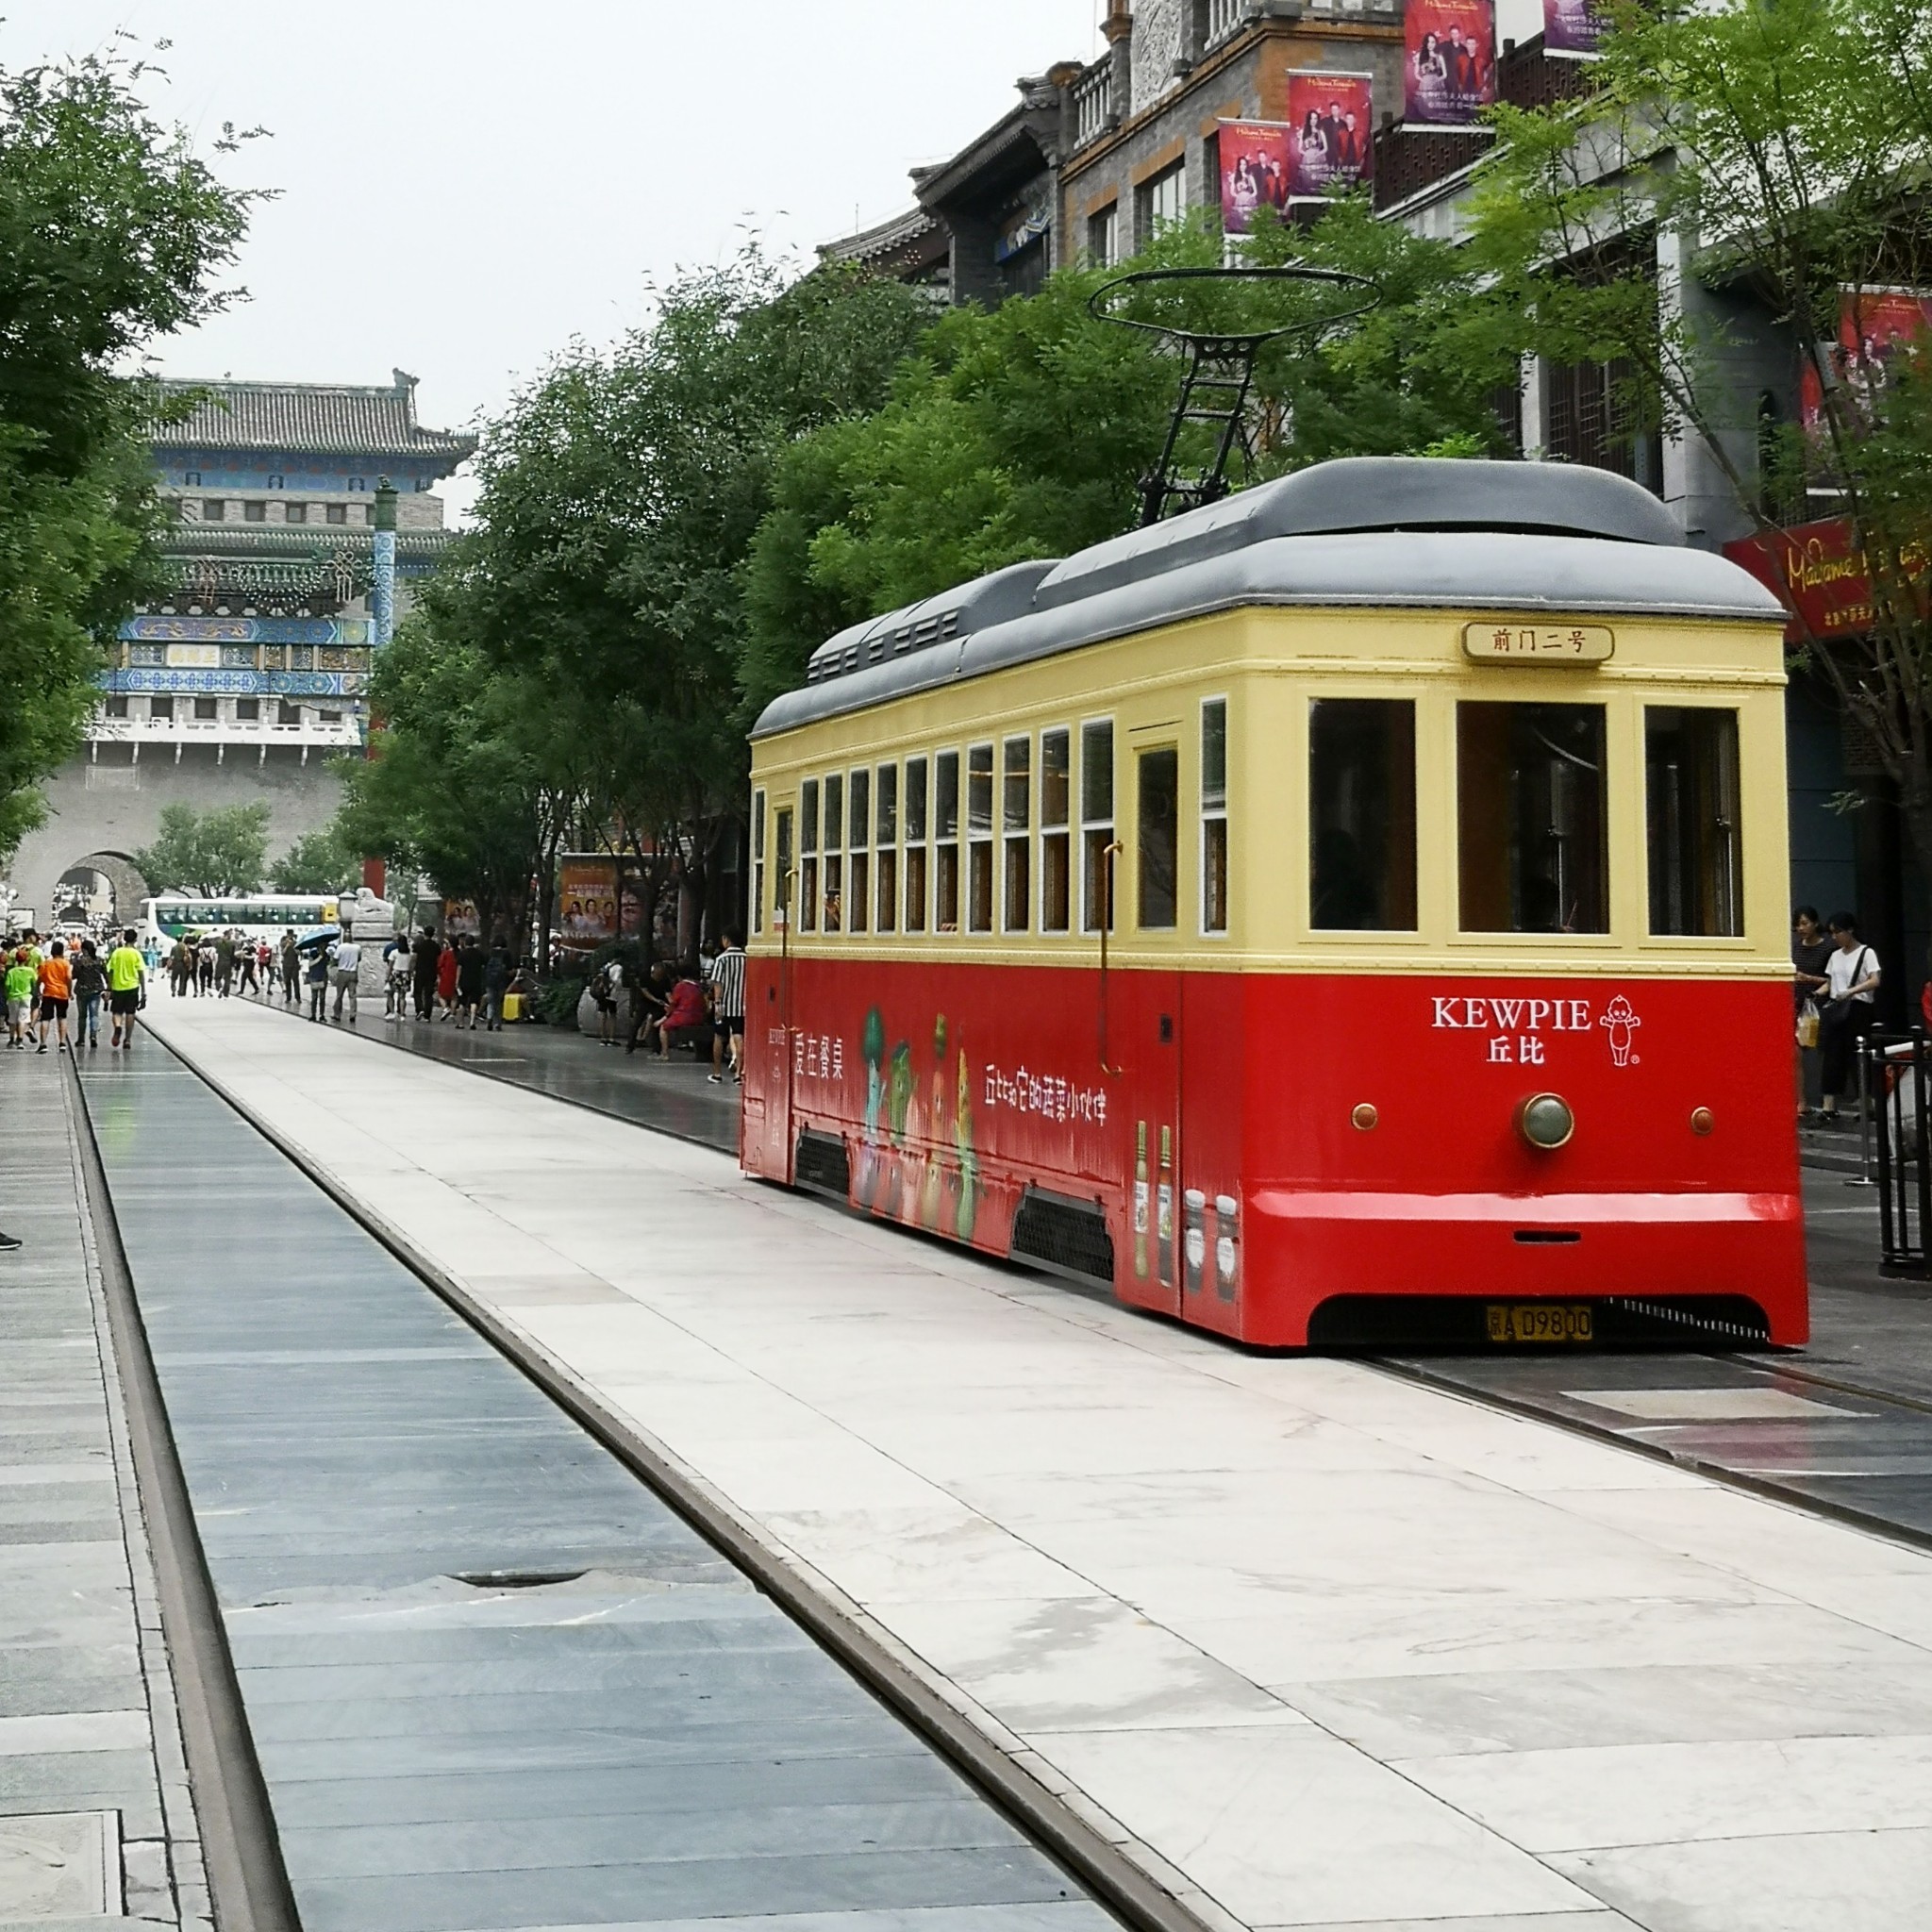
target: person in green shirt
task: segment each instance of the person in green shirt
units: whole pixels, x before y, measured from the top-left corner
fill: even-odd
[[[137,931],[129,927],[108,956],[106,966],[112,1027],[110,1048],[131,1048],[145,974],[144,960],[136,947]]]
[[[37,969],[30,961],[30,949],[22,944],[11,954],[5,974],[5,990],[9,1047],[25,1049],[26,1030],[37,991]]]

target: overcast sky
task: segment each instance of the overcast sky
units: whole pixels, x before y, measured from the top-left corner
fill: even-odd
[[[606,341],[643,314],[649,284],[730,255],[749,230],[795,254],[909,207],[908,168],[948,156],[1013,106],[1015,78],[1095,51],[1101,0],[0,0],[0,61],[10,67],[104,46],[123,28],[158,54],[169,78],[152,84],[157,108],[211,142],[225,121],[272,131],[222,167],[226,178],[280,192],[258,212],[236,275],[252,299],[158,352],[168,375],[387,383],[395,365],[418,375],[423,420],[454,427],[495,408],[573,335]]]

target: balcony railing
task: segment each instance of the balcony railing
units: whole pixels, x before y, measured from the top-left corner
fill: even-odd
[[[1236,33],[1249,16],[1255,0],[1208,0],[1206,45],[1211,49]]]
[[[1109,58],[1104,57],[1087,71],[1074,85],[1075,147],[1083,147],[1116,125],[1112,99],[1112,64]]]

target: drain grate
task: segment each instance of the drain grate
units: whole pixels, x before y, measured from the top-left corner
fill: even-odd
[[[477,1589],[495,1590],[533,1589],[578,1581],[589,1573],[584,1570],[558,1571],[492,1571],[455,1574],[451,1579]]]

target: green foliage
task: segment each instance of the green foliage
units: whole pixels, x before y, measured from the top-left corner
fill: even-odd
[[[242,235],[250,195],[224,189],[180,134],[155,124],[134,92],[142,71],[93,56],[66,67],[0,73],[0,854],[11,849],[43,813],[35,783],[77,748],[102,662],[101,645],[151,581],[157,519],[146,441],[154,394],[115,371],[155,338],[213,312],[227,299],[211,283]]]
[[[359,885],[362,856],[343,837],[339,820],[318,830],[306,834],[281,854],[269,868],[269,887],[274,891],[298,894],[337,893]]]
[[[240,805],[201,813],[186,804],[171,804],[160,810],[159,836],[153,844],[130,855],[134,863],[156,892],[180,891],[209,897],[253,893],[260,889],[267,862],[269,808],[265,805]]]

